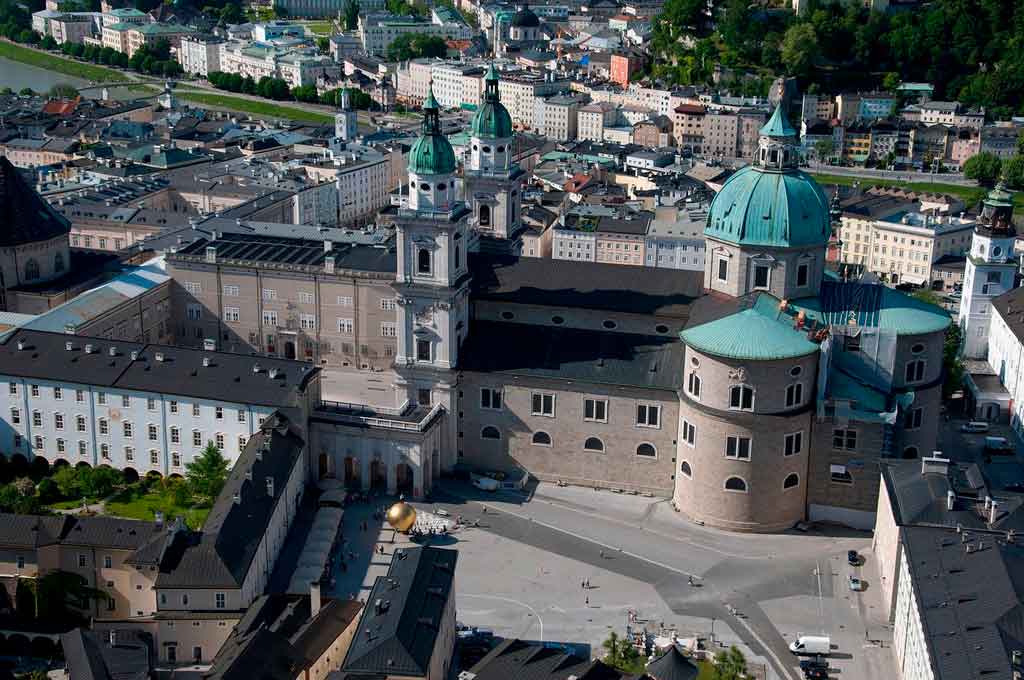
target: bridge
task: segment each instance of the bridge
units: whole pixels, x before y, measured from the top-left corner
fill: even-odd
[[[153,84],[162,86],[169,82],[172,83],[172,88],[176,85],[178,81],[172,78],[141,78],[137,79],[124,81],[114,81],[102,83],[92,84],[76,88],[81,92],[104,89],[105,88],[110,89],[126,87],[130,87],[136,85],[149,85]]]

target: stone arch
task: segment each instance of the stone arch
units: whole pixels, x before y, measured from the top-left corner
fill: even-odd
[[[79,461],[75,466],[76,468],[81,469],[92,468],[91,464],[85,461]]]
[[[127,483],[132,484],[138,482],[139,478],[139,473],[135,468],[131,467],[126,467],[123,471],[124,478]]]
[[[793,488],[799,487],[799,475],[795,473],[790,473],[785,479],[783,483],[783,490],[787,490]]]
[[[395,472],[396,492],[401,494],[414,495],[414,475],[412,467],[408,463],[402,462],[395,465]]]
[[[738,476],[731,476],[725,480],[724,489],[728,491],[747,493],[749,490],[747,483],[744,479]]]
[[[490,226],[491,222],[491,210],[489,205],[484,204],[480,206],[479,211],[479,226]]]

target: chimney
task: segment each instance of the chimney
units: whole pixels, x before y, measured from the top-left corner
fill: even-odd
[[[216,263],[217,259],[217,251],[216,247],[212,246],[208,246],[205,250],[205,261],[208,263]]]
[[[947,493],[946,503],[947,511],[953,511],[955,507],[956,493],[952,490],[948,490]]]
[[[94,347],[92,344],[86,344],[85,347],[85,354],[89,354],[93,353]],[[18,346],[19,349],[22,349],[22,343],[23,342],[19,341]]]
[[[265,479],[267,495],[270,497],[274,497],[274,481],[273,477],[267,476]]]
[[[203,357],[202,362],[203,367],[206,368],[206,367],[210,367],[211,363],[211,361],[209,357]]]
[[[998,501],[992,500],[990,507],[988,522],[990,525],[995,523],[998,517]]]
[[[319,611],[321,607],[321,585],[319,581],[314,581],[310,583],[310,599],[311,617],[316,615]]]
[[[118,354],[116,346],[111,346],[109,349],[109,356],[112,357],[116,357]]]
[[[925,457],[921,459],[922,465],[921,473],[924,475],[930,473],[936,473],[948,476],[949,459],[942,457],[940,451],[935,451],[931,457]]]
[[[156,352],[155,355],[155,360],[158,362],[164,362],[165,358],[163,353],[161,352]]]
[[[324,272],[328,274],[333,274],[335,271],[335,256],[327,256],[324,260]]]

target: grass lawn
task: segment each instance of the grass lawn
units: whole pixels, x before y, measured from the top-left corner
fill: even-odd
[[[119,493],[106,503],[106,515],[152,521],[156,510],[162,511],[167,522],[178,516],[184,516],[190,528],[200,528],[210,511],[210,507],[186,507],[177,504],[169,491],[164,489],[159,484],[155,484],[146,492],[138,485],[134,485]]]
[[[335,119],[332,115],[265,101],[252,100],[192,90],[184,90],[178,89],[175,95],[180,99],[185,100],[198,104],[257,115],[317,123],[333,123]]]
[[[9,59],[70,76],[98,82],[121,81],[128,81],[127,76],[119,71],[101,66],[79,62],[14,44],[6,41],[0,41],[0,56]]]
[[[83,499],[77,499],[73,500],[68,500],[58,501],[48,504],[47,507],[54,510],[67,510],[80,508],[83,503]],[[90,501],[86,501],[87,505]]]
[[[329,36],[335,32],[333,22],[325,21],[306,22],[304,25],[312,32],[321,35]]]
[[[820,184],[850,186],[857,180],[863,186],[878,186],[883,187],[892,186],[920,192],[929,192],[950,194],[963,200],[968,206],[972,206],[982,199],[987,193],[983,187],[976,187],[947,184],[939,182],[909,182],[890,180],[818,173],[811,173]]]
[[[699,673],[696,680],[714,680],[714,665],[708,661],[697,661],[696,663],[699,669]]]

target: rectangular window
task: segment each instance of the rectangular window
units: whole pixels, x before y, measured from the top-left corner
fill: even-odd
[[[170,440],[172,444],[180,444],[180,428],[171,426],[170,431]]]
[[[105,555],[104,558],[104,568],[108,568],[106,569],[112,568],[112,557],[109,555]]]
[[[767,265],[762,265],[758,264],[754,266],[754,288],[767,288],[769,284],[770,267]]]
[[[201,320],[202,314],[200,306],[195,304],[187,304],[187,319],[191,321],[197,321]]]
[[[802,450],[802,437],[803,431],[785,435],[784,444],[784,455],[789,456],[799,454]]]
[[[531,399],[531,411],[532,415],[544,416],[549,417],[554,417],[554,407],[555,395],[547,393],[533,393]]]
[[[803,401],[802,394],[803,387],[802,383],[798,383],[787,386],[786,391],[786,406],[791,407],[800,405]]]
[[[123,422],[123,436],[126,438],[132,438],[133,434],[133,426],[131,422]]]
[[[149,451],[150,455],[150,463],[155,466],[159,464],[159,453],[156,449],[152,449]]]
[[[134,448],[127,445],[124,449],[125,460],[130,462],[134,460]]]
[[[44,448],[44,440],[42,436],[34,436],[34,443],[35,449],[41,453]]]
[[[380,302],[380,308],[384,311],[393,311],[397,308],[396,298],[382,298]]]
[[[397,337],[397,328],[395,322],[382,322],[381,325],[381,337]]]
[[[59,413],[54,413],[54,425],[55,429],[60,430],[64,429],[64,415]]]
[[[501,409],[502,405],[502,393],[500,389],[488,388],[481,388],[481,408],[494,410]]]
[[[718,280],[723,282],[728,280],[728,260],[723,258],[718,260],[717,275]]]
[[[905,419],[904,428],[907,430],[913,430],[921,427],[923,416],[923,408],[916,408],[907,412]]]
[[[215,419],[220,420],[224,420],[224,414],[223,407],[219,406],[215,406]]]
[[[660,427],[660,406],[651,404],[638,404],[636,414],[636,425],[639,427],[645,427],[656,428]]]
[[[264,310],[262,316],[263,320],[263,324],[267,326],[276,326],[278,323],[278,316],[276,311],[270,310]]]
[[[80,553],[78,556],[78,567],[87,567],[87,555]]]
[[[202,433],[198,430],[193,430],[193,445],[197,447],[202,446]]]
[[[66,444],[64,439],[58,438],[56,441],[56,448],[57,452],[62,454],[66,452]]]
[[[798,264],[797,270],[796,285],[800,287],[808,285],[809,279],[809,264]]]
[[[274,289],[268,289],[264,288],[262,291],[262,296],[264,300],[269,301],[277,299],[277,291]]]
[[[37,398],[40,396],[40,389],[38,385],[31,385],[30,389],[30,393],[32,397]]]
[[[76,418],[76,431],[81,432],[86,432],[87,427],[86,426],[86,420],[84,416],[78,415]]]
[[[696,426],[683,419],[681,429],[681,435],[684,442],[691,447],[695,447],[696,435]]]
[[[224,307],[224,322],[238,322],[240,319],[240,312],[239,308],[235,307]]]
[[[313,293],[301,291],[298,294],[298,299],[299,303],[306,304],[314,304],[314,297]]]
[[[42,413],[39,411],[33,411],[32,416],[32,423],[34,427],[42,427]]]
[[[830,466],[830,478],[832,483],[848,484],[852,484],[853,480],[852,476],[845,465],[834,465],[836,464]]]
[[[62,400],[63,391],[61,387],[53,387],[53,395],[55,400]]]
[[[595,422],[607,422],[608,418],[608,404],[607,400],[586,398],[584,401],[584,420]]]
[[[337,318],[338,326],[338,333],[345,334],[349,335],[353,334],[353,319],[349,318]]]
[[[726,457],[741,460],[749,460],[751,453],[751,441],[749,437],[733,436],[727,436]]]
[[[316,327],[316,319],[315,315],[307,314],[300,314],[300,328],[304,330],[314,330]]]
[[[225,446],[225,438],[223,433],[215,433],[215,444],[216,448],[220,450],[224,450]]]
[[[88,455],[88,449],[87,442],[82,440],[78,440],[78,449],[79,455],[84,457]]]
[[[182,283],[186,291],[192,295],[197,295],[201,294],[202,290],[200,282],[194,282],[186,281]]]
[[[11,420],[12,424],[20,424],[21,420],[20,419],[20,411],[16,408],[11,408]]]
[[[240,423],[245,423],[247,419],[246,412],[242,409],[237,410],[237,421]]]
[[[100,446],[100,452],[101,458],[108,460],[110,459],[110,445],[107,443],[102,443]]]
[[[130,408],[131,404],[131,401],[130,396],[126,395],[122,395],[121,399],[123,408]]]
[[[13,395],[17,395],[18,393],[18,388],[17,383],[13,382],[12,382],[10,383],[9,384],[9,394]]]
[[[97,392],[97,403],[100,405],[107,405],[107,397],[106,393],[102,392]]]
[[[226,606],[226,598],[225,593],[215,593],[215,609],[224,609]]]
[[[238,297],[240,294],[240,287],[237,285],[223,285],[223,295],[226,297]]]
[[[844,344],[845,351],[850,352],[860,352],[860,336],[859,335],[849,335],[845,337]]]
[[[85,394],[83,390],[75,390],[75,398],[76,402],[81,403],[85,401]]]
[[[179,411],[178,406],[178,402],[175,400],[171,400],[169,403],[169,412],[176,415]]]
[[[733,385],[730,389],[730,408],[740,410],[752,410],[753,389],[745,385]]]
[[[173,467],[181,467],[181,457],[180,452],[173,451],[171,455],[171,463]]]
[[[848,429],[837,429],[833,429],[833,440],[832,444],[834,449],[852,451],[857,449],[857,434],[856,430]]]
[[[199,404],[197,403],[193,403],[192,406],[192,413],[193,417],[199,417],[201,414],[201,408]]]
[[[337,306],[344,306],[349,307],[353,306],[353,298],[350,296],[337,296],[336,301]]]
[[[416,342],[416,359],[419,361],[424,361],[428,362],[432,360],[431,345],[430,340],[424,340],[418,339]]]
[[[152,411],[157,411],[157,400],[152,397],[147,397],[147,410]]]

